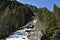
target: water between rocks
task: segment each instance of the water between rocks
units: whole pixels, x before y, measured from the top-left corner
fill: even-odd
[[[25,28],[21,30],[18,30],[16,32],[14,32],[6,38],[5,40],[30,40],[28,39],[28,36],[30,32],[27,32],[27,31],[31,31],[32,30],[32,28]],[[43,35],[41,34],[41,31],[37,32],[37,34],[35,33],[36,35],[32,37],[35,37],[34,40],[35,40],[35,38],[37,38],[37,40],[39,40],[39,38],[37,38],[37,37],[39,37],[39,35]],[[27,24],[36,24],[37,21],[36,19]],[[37,35],[37,36],[36,36]],[[41,36],[40,36],[41,37]]]
[[[5,39],[7,40],[29,40],[27,37],[29,33],[30,32],[26,32],[26,30],[30,31],[32,29],[30,29],[24,28],[26,29],[18,30],[12,34],[10,35],[8,35],[10,36]]]

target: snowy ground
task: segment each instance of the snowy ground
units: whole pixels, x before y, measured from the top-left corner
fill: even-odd
[[[6,38],[6,40],[30,40],[26,37],[28,36],[28,32],[25,31],[28,30],[32,30],[30,29],[26,29],[26,28],[22,30],[19,30],[13,33],[13,34]]]

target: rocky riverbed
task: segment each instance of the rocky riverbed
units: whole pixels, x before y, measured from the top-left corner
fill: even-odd
[[[7,37],[3,40],[40,40],[42,36],[43,35],[41,31],[38,31],[35,25],[36,25],[37,21],[37,19],[35,19],[33,20],[24,26],[25,28],[18,30],[17,31],[12,33]]]
[[[7,40],[29,40],[27,36],[28,36],[29,32],[26,31],[31,31],[31,29],[25,29],[27,28],[20,30],[18,30],[12,34],[10,35],[8,35],[10,36],[5,39]]]

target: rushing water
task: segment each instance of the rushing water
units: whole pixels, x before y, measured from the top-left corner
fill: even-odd
[[[28,36],[28,32],[25,31],[28,30],[32,30],[30,29],[24,28],[26,29],[19,30],[15,32],[11,35],[8,35],[10,36],[5,39],[8,40],[30,40],[26,37]]]
[[[25,28],[21,30],[18,30],[12,34],[10,35],[8,35],[10,36],[5,39],[8,40],[29,40],[27,36],[29,35],[29,31],[33,30],[31,29],[33,28],[27,28],[29,29]],[[33,40],[37,39],[35,40],[41,40],[39,39],[43,36],[42,35],[41,31],[37,31],[38,30],[38,28],[35,33],[34,31],[35,35],[36,36],[32,36],[35,37]],[[28,24],[35,25],[37,23],[37,19],[34,20],[27,24],[28,26]],[[35,28],[36,28],[36,27],[35,26]],[[27,31],[28,31],[28,32],[27,33]]]

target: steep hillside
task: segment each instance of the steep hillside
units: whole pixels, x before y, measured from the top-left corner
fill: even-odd
[[[54,3],[54,11],[52,12],[49,11],[48,9],[44,7],[44,8],[41,8],[39,9],[36,7],[35,6],[29,5],[28,4],[23,4],[18,2],[16,0],[11,0],[11,1],[10,0],[0,0],[0,40],[1,38],[5,38],[9,34],[17,30],[19,30],[19,29],[23,28],[23,25],[25,28],[26,24],[29,24],[27,27],[27,28],[30,28],[28,26],[32,24],[33,25],[34,29],[33,31],[34,31],[34,34],[32,34],[32,37],[30,38],[30,40],[33,38],[35,38],[33,40],[40,40],[41,39],[41,40],[60,40],[60,8],[56,6]],[[42,30],[42,34],[44,33],[44,35],[42,36],[42,39],[40,34]],[[33,18],[36,20],[33,22]],[[34,14],[35,12],[36,14]],[[37,21],[36,23],[35,21]],[[32,23],[30,24],[30,22]],[[34,18],[35,17],[35,18]],[[31,26],[30,26],[31,27]],[[31,36],[31,35],[30,35]]]
[[[26,6],[32,10],[32,12],[37,13],[38,12],[38,8],[35,6],[27,4],[25,4]]]
[[[54,4],[54,10],[55,11],[51,12],[46,8],[42,8],[40,9],[38,14],[37,15],[38,19],[39,17],[40,22],[42,22],[42,26],[43,24],[42,28],[43,27],[42,29],[44,33],[43,38],[42,36],[41,40],[60,40],[60,20],[59,22],[60,18],[60,8],[58,7]]]
[[[4,0],[0,0],[0,38],[4,38],[6,35],[11,33],[12,32],[17,31],[15,30],[20,29],[20,27],[24,25],[30,21],[32,20],[32,16],[34,16],[34,15],[30,8],[29,8],[23,4],[16,1],[12,1]]]

